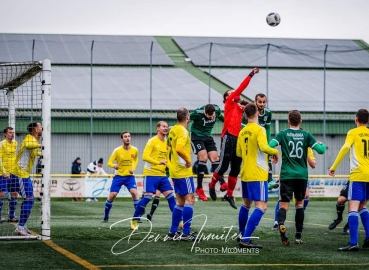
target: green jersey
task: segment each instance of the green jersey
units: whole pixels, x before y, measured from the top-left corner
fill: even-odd
[[[213,104],[215,108],[215,115],[214,119],[208,119],[205,115],[205,105],[199,108],[198,108],[191,113],[190,114],[190,120],[193,121],[190,131],[192,133],[199,137],[211,137],[211,133],[217,119],[223,120],[224,119],[223,114],[220,109],[217,105]]]
[[[308,152],[308,147],[312,148],[318,143],[312,134],[306,131],[299,129],[292,129],[291,128],[281,131],[275,136],[270,144],[274,144],[281,145],[282,155],[282,163],[280,175],[280,181],[291,179],[299,179],[308,180],[307,158]]]
[[[263,114],[260,114],[258,118],[259,125],[265,128],[267,137],[267,141],[270,142],[271,137],[270,126],[271,126],[272,114],[271,110],[265,106]],[[242,119],[242,129],[248,122],[247,120],[244,116]]]

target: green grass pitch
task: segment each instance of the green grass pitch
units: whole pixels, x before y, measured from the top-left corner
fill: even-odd
[[[220,201],[196,202],[194,212],[196,216],[192,225],[193,231],[198,232],[206,239],[198,243],[165,241],[164,238],[168,232],[171,220],[171,215],[166,201],[162,200],[153,218],[151,232],[149,222],[143,221],[133,236],[128,221],[118,223],[110,228],[116,222],[131,217],[133,210],[132,201],[118,201],[114,203],[108,223],[102,223],[104,203],[102,198],[100,202],[94,203],[63,201],[52,201],[51,245],[38,240],[26,241],[0,241],[0,263],[7,269],[84,269],[88,268],[113,269],[189,269],[268,269],[284,269],[288,268],[305,269],[369,269],[369,250],[345,253],[337,252],[336,249],[347,244],[350,237],[341,234],[344,223],[340,224],[335,230],[329,231],[327,226],[336,217],[334,200],[328,201],[311,200],[305,214],[305,227],[302,245],[295,245],[293,241],[288,247],[283,246],[278,232],[272,230],[275,201],[269,202],[268,209],[253,236],[260,237],[254,241],[265,247],[257,252],[242,254],[235,249],[238,245],[232,236],[237,233],[238,211],[230,207],[228,203]],[[294,240],[294,206],[287,212],[287,233],[290,239]],[[361,247],[365,237],[362,227],[360,223],[359,243]],[[8,224],[0,224],[0,226],[11,226]],[[150,203],[145,212],[149,212]],[[238,206],[242,200],[238,199]],[[344,218],[348,217],[346,212]]]

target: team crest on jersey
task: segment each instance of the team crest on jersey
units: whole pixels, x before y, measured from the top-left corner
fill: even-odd
[[[267,118],[269,117],[265,116],[264,117],[264,121],[267,121]]]
[[[135,158],[135,155],[133,154],[131,154],[131,158]]]

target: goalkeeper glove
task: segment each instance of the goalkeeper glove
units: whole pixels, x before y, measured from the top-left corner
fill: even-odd
[[[253,77],[254,74],[259,73],[259,69],[260,68],[256,67],[250,72],[249,76],[252,77]]]

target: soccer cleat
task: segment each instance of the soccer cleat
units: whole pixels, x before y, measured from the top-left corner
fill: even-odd
[[[84,201],[88,202],[91,202],[91,198],[88,198]]]
[[[152,219],[152,215],[151,214],[147,214],[147,219],[151,221]]]
[[[349,226],[347,222],[343,229],[342,234],[344,235],[348,235],[349,233]]]
[[[338,224],[342,222],[342,219],[338,220],[340,219],[337,219],[335,220],[330,224],[328,228],[330,229],[328,230],[332,230],[336,228]]]
[[[139,225],[137,224],[137,220],[132,220],[131,219],[130,224],[132,230],[137,230]]]
[[[262,249],[263,247],[263,246],[252,242],[250,239],[248,242],[244,242],[240,241],[239,243],[239,247],[242,248],[255,248]]]
[[[228,187],[228,183],[226,182],[224,182],[224,183],[220,185],[220,191],[223,192],[227,191]]]
[[[26,225],[24,227],[27,232],[27,233],[32,234],[30,230],[29,231]]]
[[[193,233],[189,233],[191,234],[183,234],[180,236],[180,240],[183,241],[192,241],[192,242],[197,240],[197,236]]]
[[[290,242],[290,241],[287,236],[286,233],[286,227],[284,225],[280,225],[279,228],[279,230],[282,242],[285,246],[289,246]]]
[[[363,249],[369,249],[369,238],[366,238],[364,241],[363,245],[362,246]]]
[[[176,241],[181,240],[181,234],[177,232],[173,233],[170,233],[170,231],[166,237],[169,241],[170,240]]]
[[[104,223],[108,223],[108,218],[105,218],[101,221]]]
[[[13,223],[20,221],[15,217],[11,218],[8,218],[8,222],[15,222]]]
[[[295,240],[295,244],[302,244],[303,242],[304,241],[300,238],[298,239],[297,237]]]
[[[337,249],[337,251],[359,251],[359,246],[358,244],[354,244],[354,245],[349,244],[345,246]]]
[[[180,221],[179,226],[178,224],[178,229],[182,229],[183,227],[183,221]]]
[[[226,194],[223,198],[227,201],[228,201],[232,208],[237,209],[237,207],[235,203],[234,198],[233,196],[230,197]]]
[[[275,222],[272,228],[272,230],[278,230],[278,224],[279,223]]]
[[[208,200],[204,192],[203,188],[198,188],[197,187],[196,192],[198,196],[202,201],[206,201]]]
[[[215,200],[213,201],[217,200],[217,196],[216,193],[215,188],[211,188],[209,183],[209,194],[212,200]]]
[[[17,225],[15,229],[15,233],[16,231],[19,235],[26,236],[31,236],[30,230],[29,232],[28,229],[24,226]]]

